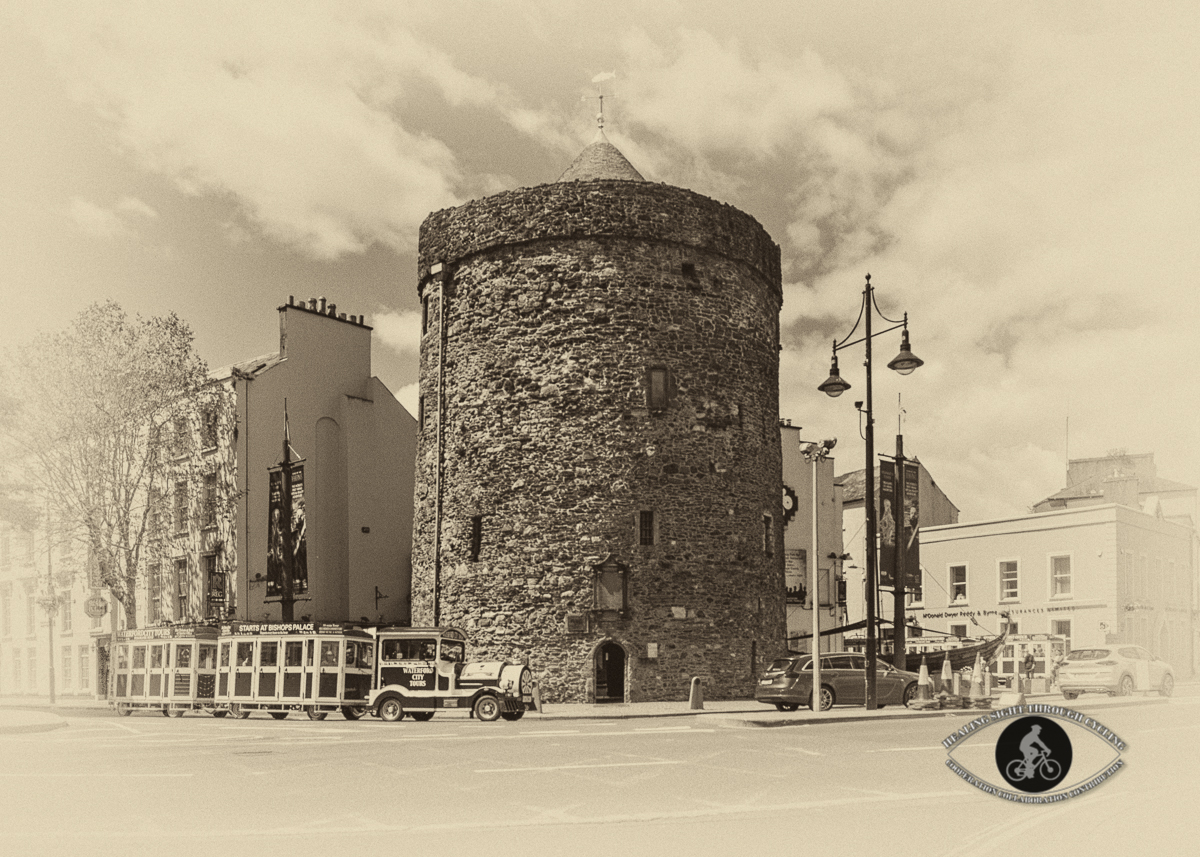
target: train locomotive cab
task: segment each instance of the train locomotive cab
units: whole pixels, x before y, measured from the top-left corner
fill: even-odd
[[[501,661],[466,661],[466,635],[457,628],[385,628],[375,631],[378,653],[374,686],[368,700],[370,710],[385,721],[394,722],[410,716],[419,721],[429,720],[437,710],[467,710],[480,721],[517,720],[534,707],[534,678],[528,666]]]

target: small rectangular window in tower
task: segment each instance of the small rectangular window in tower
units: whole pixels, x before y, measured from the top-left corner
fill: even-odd
[[[655,544],[655,527],[654,512],[644,510],[639,512],[638,519],[638,532],[639,544],[645,546],[650,546]]]
[[[669,403],[670,381],[669,369],[660,367],[652,367],[647,370],[646,386],[647,406],[650,410],[657,411],[665,410]]]
[[[773,528],[773,520],[771,515],[763,515],[763,522],[764,552],[767,557],[773,556],[774,543]]]
[[[418,403],[418,425],[420,431],[424,431],[426,427],[425,408],[425,396],[419,396]]]
[[[421,334],[423,335],[427,332],[428,326],[429,304],[429,298],[428,294],[423,294],[421,300]]]
[[[471,521],[470,552],[470,561],[478,561],[480,555],[482,539],[482,516],[472,516]]]
[[[692,262],[682,262],[682,273],[684,277],[692,279],[696,278],[696,265]]]

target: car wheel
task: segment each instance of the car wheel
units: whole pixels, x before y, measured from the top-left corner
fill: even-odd
[[[1174,681],[1171,675],[1168,674],[1163,677],[1162,683],[1159,690],[1159,694],[1164,697],[1170,697],[1173,692]]]
[[[906,686],[903,694],[902,703],[905,707],[909,706],[912,700],[916,698],[918,689],[917,683],[913,682]]]
[[[787,703],[781,702],[775,704],[776,709],[783,712],[793,712],[799,709],[799,703]]]
[[[419,711],[410,713],[413,719],[419,722],[428,722],[434,715],[434,711]]]
[[[132,709],[128,704],[121,703],[116,706],[116,710],[119,716],[129,717],[132,713]]]
[[[1066,700],[1074,700],[1078,698],[1081,692],[1078,691],[1063,691],[1063,695]]]
[[[229,708],[230,714],[236,719],[244,719],[248,718],[250,714],[250,710],[243,707],[236,703],[232,703]]]
[[[210,712],[214,718],[222,718],[227,717],[228,711],[224,709],[215,709]]]
[[[365,706],[358,706],[345,705],[341,707],[341,712],[345,719],[355,721],[361,718],[366,712]]]
[[[159,712],[165,717],[170,717],[170,709],[164,706]]]
[[[820,711],[828,711],[834,706],[834,693],[832,688],[826,685],[822,685],[820,693]],[[807,702],[807,706],[811,711],[812,707],[812,698],[811,691]]]
[[[328,712],[318,710],[313,706],[309,706],[305,709],[308,719],[315,721],[321,721],[326,719]]]
[[[397,722],[403,719],[405,715],[401,701],[393,696],[380,703],[377,710],[379,718],[385,722]]]
[[[502,712],[501,717],[506,721],[511,722],[515,722],[521,719],[525,712],[524,709],[510,712]]]
[[[288,717],[288,711],[271,711],[269,713],[272,718],[278,720],[282,720]]]
[[[165,711],[168,716],[178,718],[183,717],[186,709],[180,708],[172,708]]]
[[[1131,676],[1126,675],[1121,678],[1117,695],[1122,696],[1132,696],[1134,691],[1134,682]]]
[[[474,713],[476,718],[483,722],[492,722],[500,718],[501,711],[501,707],[498,699],[490,694],[484,694],[477,699],[474,708]]]

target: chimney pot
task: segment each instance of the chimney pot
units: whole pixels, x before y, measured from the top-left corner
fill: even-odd
[[[294,306],[295,304],[295,299],[294,295],[289,295],[288,301],[288,305],[290,306]]]
[[[346,313],[342,313],[338,315],[339,320],[346,320],[347,318]]]
[[[326,312],[326,297],[322,295],[319,299],[319,310],[322,314]]]
[[[328,306],[328,314],[333,317],[336,317],[337,313],[336,312],[336,304],[330,303]]]
[[[308,301],[308,309],[312,311],[317,311],[317,298],[310,298]]]

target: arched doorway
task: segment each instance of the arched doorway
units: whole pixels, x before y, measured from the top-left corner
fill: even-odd
[[[596,703],[611,702],[623,702],[625,698],[625,679],[626,653],[622,646],[610,640],[602,644],[597,650],[595,656],[595,699]]]

